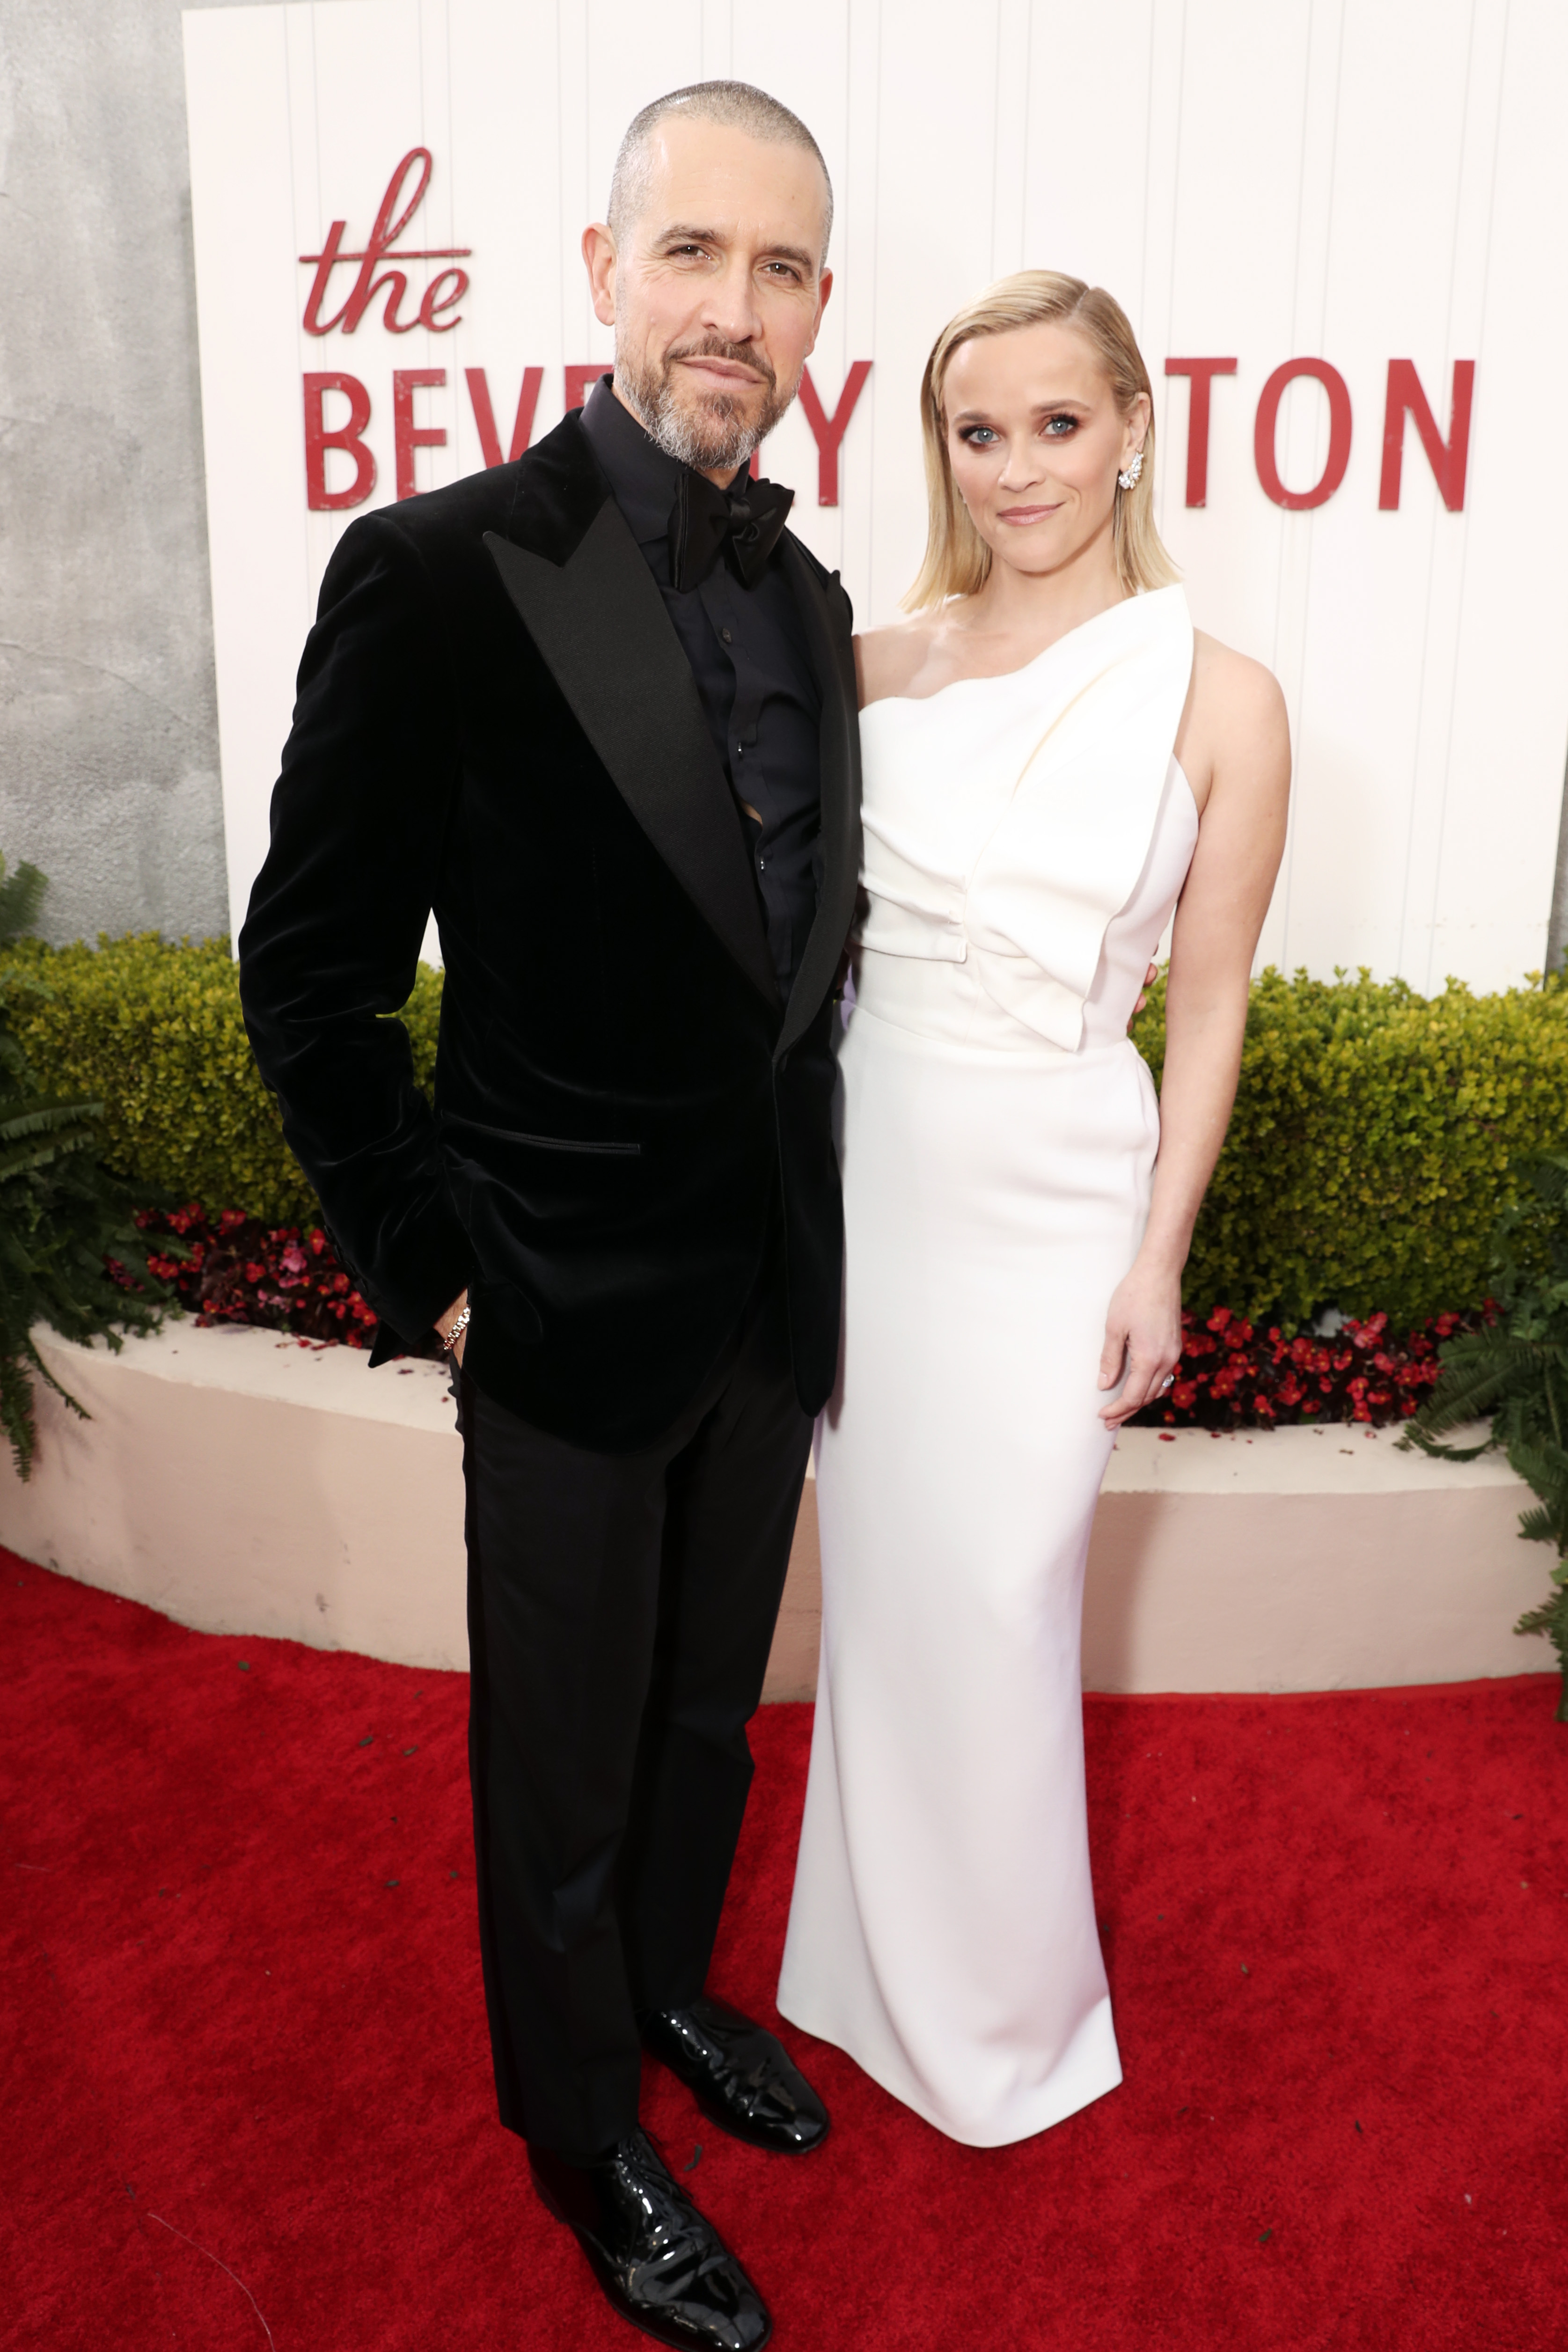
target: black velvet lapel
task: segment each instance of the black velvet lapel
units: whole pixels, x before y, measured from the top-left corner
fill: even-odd
[[[743,974],[775,1008],[779,1001],[763,919],[730,791],[705,722],[698,692],[657,586],[573,415],[521,464],[510,539],[488,531],[484,540],[508,593],[591,744],[644,832]]]
[[[852,651],[847,630],[835,625],[830,592],[797,542],[786,532],[782,544],[787,572],[807,633],[812,657],[823,698],[820,739],[822,877],[818,908],[791,992],[774,1056],[792,1045],[816,1014],[830,989],[852,920],[859,875],[858,699]]]

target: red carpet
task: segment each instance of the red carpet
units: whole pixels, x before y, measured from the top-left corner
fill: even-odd
[[[837,2053],[792,2035],[837,2114],[830,2147],[796,2166],[723,2141],[666,2077],[650,2076],[646,2119],[678,2168],[702,2148],[691,2182],[775,2304],[779,2352],[966,2352],[972,2347],[1110,2352],[1318,2347],[1561,2352],[1568,2333],[1568,1729],[1553,1724],[1551,1677],[1447,1690],[1288,1699],[1091,1700],[1089,1717],[1096,1871],[1127,2084],[1040,2140],[994,2154],[955,2147],[899,2108]],[[2,2342],[64,2352],[273,2346],[276,2352],[613,2352],[640,2340],[600,2306],[579,2255],[533,2204],[520,2148],[494,2124],[479,1984],[465,1784],[463,1682],[262,1641],[205,1637],[0,1555],[4,1751]],[[714,1988],[772,2018],[810,1711],[779,1706],[760,1717],[756,1787]]]

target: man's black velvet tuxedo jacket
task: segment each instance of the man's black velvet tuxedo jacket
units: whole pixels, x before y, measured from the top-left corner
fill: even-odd
[[[652,578],[574,415],[523,458],[356,521],[328,567],[272,810],[271,843],[240,942],[242,999],[255,1053],[342,1253],[389,1330],[415,1343],[467,1284],[474,1303],[466,1364],[480,1388],[537,1426],[593,1450],[626,1451],[650,1441],[674,1422],[742,1314],[781,1210],[796,1388],[807,1413],[821,1407],[837,1368],[842,1212],[830,1131],[832,987],[852,916],[858,866],[858,766],[849,604],[841,587],[787,534],[780,545],[821,685],[822,883],[816,917],[786,1006],[781,1003],[742,835],[691,676]],[[407,1000],[430,908],[439,924],[446,974],[433,1110],[414,1085],[405,1032],[390,1015]]]

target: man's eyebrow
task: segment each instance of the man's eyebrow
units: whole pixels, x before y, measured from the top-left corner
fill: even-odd
[[[729,241],[724,232],[710,227],[690,225],[675,224],[661,231],[656,240],[658,245],[687,242],[722,245]],[[809,250],[781,244],[766,246],[763,249],[768,257],[792,261],[808,272],[814,272],[818,265]]]

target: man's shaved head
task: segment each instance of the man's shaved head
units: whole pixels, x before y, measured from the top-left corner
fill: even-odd
[[[626,131],[615,168],[606,222],[588,225],[582,242],[597,320],[615,330],[615,394],[666,453],[726,487],[795,399],[833,285],[826,259],[833,199],[820,150],[799,118],[763,92],[742,82],[712,81],[673,91],[641,110]]]
[[[760,142],[791,146],[809,152],[821,172],[826,196],[821,259],[825,259],[832,225],[833,195],[826,164],[812,133],[795,114],[765,92],[742,81],[713,80],[678,89],[648,104],[636,116],[625,134],[613,172],[606,222],[618,247],[622,245],[646,203],[650,179],[650,153],[655,129],[668,117],[701,120],[737,130]]]

